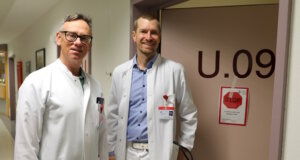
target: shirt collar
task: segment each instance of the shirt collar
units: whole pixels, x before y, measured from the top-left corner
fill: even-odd
[[[158,56],[157,52],[154,57],[147,63],[146,68],[148,69],[152,68],[152,67]],[[137,61],[137,55],[136,53],[133,59],[133,66],[134,68],[138,68]]]

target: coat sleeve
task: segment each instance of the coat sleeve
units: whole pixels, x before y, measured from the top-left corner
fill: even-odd
[[[195,132],[197,128],[197,109],[193,101],[192,95],[190,89],[186,80],[183,68],[180,71],[178,85],[176,96],[177,101],[179,104],[178,112],[179,114],[180,131],[179,136],[179,144],[185,147],[190,150],[193,148],[195,136]]]
[[[117,141],[117,134],[118,116],[119,118],[118,111],[118,107],[117,88],[117,79],[115,71],[113,74],[112,80],[112,84],[109,97],[107,108],[107,142],[109,146],[109,147],[108,151],[111,152],[115,150],[115,146]]]
[[[41,139],[42,133],[42,129],[44,109],[44,104],[41,97],[40,89],[36,89],[33,83],[29,83],[25,80],[19,91],[17,107],[16,127],[15,144],[14,158],[17,160],[37,160],[39,152],[40,146],[39,144]]]

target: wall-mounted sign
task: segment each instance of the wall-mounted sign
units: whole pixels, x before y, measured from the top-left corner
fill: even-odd
[[[237,87],[231,88],[233,87],[221,87],[220,102],[219,119],[219,123],[221,124],[225,124],[240,125],[245,126],[246,124],[247,115],[248,99],[248,88]]]
[[[232,63],[233,71],[234,75],[239,78],[246,78],[251,74],[253,66],[253,59],[252,55],[249,50],[243,49],[239,49],[234,55]],[[260,68],[261,69],[255,71],[258,77],[263,79],[271,77],[274,72],[275,68],[275,56],[274,52],[270,49],[262,49],[256,54],[255,59],[255,61],[258,68]],[[212,73],[204,73],[203,68],[203,51],[199,51],[198,62],[199,60],[198,67],[198,71],[200,75],[201,76],[205,78],[213,78],[218,75],[220,68],[220,51],[216,49],[215,67],[215,71]],[[244,66],[247,66],[246,72],[242,73],[239,71],[238,66],[239,57],[243,56],[242,55],[246,56],[247,61]],[[224,78],[229,78],[229,71],[228,73],[224,73]],[[269,68],[267,72],[268,73],[264,73],[267,71],[261,71],[267,69],[265,68]],[[271,57],[266,60],[262,57]]]

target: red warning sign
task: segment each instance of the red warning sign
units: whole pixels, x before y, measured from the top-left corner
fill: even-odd
[[[248,105],[248,91],[249,89],[245,87],[228,87],[222,86],[221,89],[220,100],[219,121],[220,124],[237,125],[244,126],[246,125]]]
[[[237,92],[229,92],[226,94],[225,95],[223,99],[223,103],[224,103],[226,107],[234,109],[237,109],[240,105],[241,107],[242,101],[242,96]]]

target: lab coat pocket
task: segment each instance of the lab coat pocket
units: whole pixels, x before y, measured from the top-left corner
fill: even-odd
[[[159,106],[158,105],[159,116],[161,120],[173,120],[173,119],[175,112],[175,99],[174,94],[164,94],[163,97],[163,104]]]

